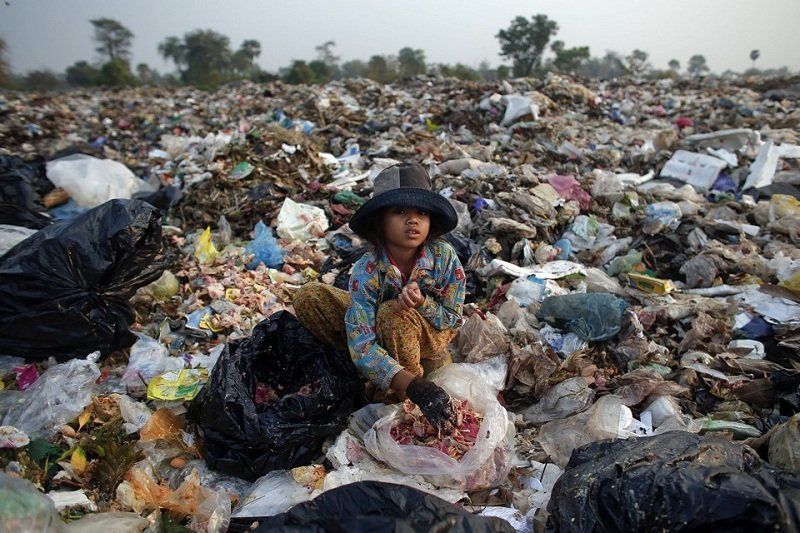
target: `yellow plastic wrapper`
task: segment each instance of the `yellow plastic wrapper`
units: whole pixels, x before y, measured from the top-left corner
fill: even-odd
[[[194,254],[199,263],[206,265],[213,263],[216,258],[219,254],[211,239],[211,232],[210,227],[207,227],[199,238],[195,248]]]
[[[195,369],[184,369],[177,371],[171,371],[156,377],[152,379],[148,385],[147,394],[147,399],[174,400],[191,400],[197,395],[202,387],[207,381],[209,376],[206,369],[199,368]]]
[[[631,286],[641,291],[653,294],[664,295],[674,291],[676,288],[674,284],[671,280],[666,280],[635,273],[630,273],[625,275],[626,278]]]

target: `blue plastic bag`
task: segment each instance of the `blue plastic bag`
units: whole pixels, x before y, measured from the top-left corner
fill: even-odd
[[[247,264],[247,268],[251,270],[257,268],[260,263],[264,263],[268,268],[280,269],[283,265],[283,251],[269,228],[260,220],[255,227],[255,235],[253,240],[245,247],[245,253],[254,255],[253,259]]]

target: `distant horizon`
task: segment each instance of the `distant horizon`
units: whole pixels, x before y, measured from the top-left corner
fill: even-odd
[[[515,17],[542,13],[559,23],[560,30],[553,40],[563,40],[567,47],[589,46],[593,57],[603,57],[608,50],[627,56],[635,47],[647,51],[652,68],[666,70],[668,61],[677,58],[684,73],[690,56],[703,54],[712,73],[720,74],[728,70],[743,72],[752,67],[749,51],[756,48],[762,53],[755,66],[762,70],[786,67],[793,72],[800,71],[800,34],[795,27],[800,18],[800,2],[793,0],[774,0],[767,5],[746,0],[707,0],[699,1],[575,0],[570,3],[547,0],[534,3],[519,0],[469,4],[447,0],[431,5],[414,0],[399,5],[382,0],[298,1],[269,1],[241,0],[196,2],[191,0],[132,0],[118,4],[86,0],[7,0],[10,5],[0,5],[0,37],[6,41],[8,61],[13,72],[20,75],[33,70],[50,70],[59,73],[78,60],[97,61],[89,19],[104,17],[116,19],[134,32],[131,65],[144,63],[164,74],[176,71],[173,64],[165,62],[156,49],[166,36],[178,36],[195,29],[211,29],[229,37],[234,50],[246,39],[257,39],[263,51],[255,63],[274,74],[294,60],[310,60],[316,58],[315,46],[331,39],[336,42],[335,52],[343,62],[354,59],[367,60],[373,55],[394,55],[405,46],[424,50],[428,63],[463,64],[476,68],[485,60],[493,67],[511,63],[498,55],[500,48],[494,35]]]

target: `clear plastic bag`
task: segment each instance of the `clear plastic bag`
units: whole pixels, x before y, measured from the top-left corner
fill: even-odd
[[[459,330],[457,345],[459,354],[469,363],[479,362],[492,356],[506,354],[509,348],[509,337],[508,332],[498,317],[487,312],[484,320],[480,315],[475,314],[468,318]]]
[[[603,439],[622,438],[627,438],[635,435],[628,428],[634,420],[631,410],[623,404],[623,399],[617,396],[609,395],[601,398],[586,411],[565,419],[551,421],[542,426],[537,440],[549,455],[553,462],[562,467],[566,465],[573,451],[580,446]]]
[[[23,431],[33,438],[38,437],[47,438],[55,434],[58,428],[76,418],[90,402],[100,371],[95,362],[100,354],[96,352],[84,360],[76,359],[52,367],[42,374],[38,380],[25,391],[14,395],[15,400],[2,420],[2,425],[11,425]]]
[[[136,343],[132,346],[127,368],[122,377],[122,382],[127,386],[133,388],[145,388],[152,378],[172,370],[178,370],[184,368],[184,361],[178,357],[171,357],[167,349],[159,341],[141,333],[136,333],[137,339]]]
[[[506,410],[497,400],[497,391],[486,384],[482,376],[467,364],[451,364],[433,373],[429,379],[443,388],[456,400],[468,400],[473,409],[484,416],[475,445],[458,461],[437,449],[420,446],[398,444],[391,435],[391,429],[403,421],[403,410],[401,405],[386,406],[382,416],[364,436],[366,448],[373,457],[406,474],[419,474],[436,486],[472,491],[496,487],[505,479],[512,465],[515,429]]]

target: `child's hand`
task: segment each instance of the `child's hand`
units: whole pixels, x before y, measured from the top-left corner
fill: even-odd
[[[425,299],[424,295],[422,294],[419,286],[416,282],[412,282],[403,288],[399,297],[398,298],[398,306],[399,310],[411,309],[415,309],[424,303]]]

